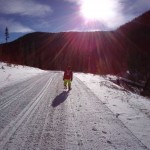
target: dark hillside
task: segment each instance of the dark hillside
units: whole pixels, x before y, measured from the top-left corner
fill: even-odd
[[[139,72],[143,73],[144,72],[148,73],[150,69],[149,67],[150,61],[149,57],[150,55],[150,11],[141,16],[126,24],[121,27],[115,31],[107,32],[71,32],[53,33],[49,33],[37,32],[28,34],[12,42],[5,44],[0,44],[0,60],[8,62],[42,68],[42,69],[59,70],[63,70],[67,65],[71,65],[74,71],[78,71],[95,73],[106,74],[110,73],[111,74],[122,72],[128,69],[133,73]]]

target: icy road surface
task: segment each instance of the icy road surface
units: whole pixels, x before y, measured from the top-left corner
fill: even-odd
[[[71,92],[63,91],[62,73],[55,73],[49,72],[47,73],[42,73],[27,80],[16,84],[4,87],[0,89],[0,150],[63,150],[147,150],[146,146],[137,138],[133,134],[113,113],[90,89],[86,87],[82,81],[75,77],[73,81]]]

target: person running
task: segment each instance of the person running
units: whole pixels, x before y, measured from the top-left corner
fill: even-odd
[[[64,89],[67,89],[67,85],[69,90],[71,90],[71,82],[73,78],[73,74],[70,66],[68,66],[66,70],[65,69],[63,78],[64,82]]]

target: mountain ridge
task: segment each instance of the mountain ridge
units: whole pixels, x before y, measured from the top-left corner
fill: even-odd
[[[58,70],[64,70],[67,65],[72,65],[73,70],[77,71],[95,73],[106,74],[110,73],[111,74],[122,72],[126,70],[133,70],[133,68],[142,69],[135,66],[136,60],[132,60],[134,54],[141,55],[145,58],[145,64],[149,62],[144,54],[149,54],[150,30],[150,10],[142,15],[127,23],[114,31],[106,31],[84,32],[64,32],[56,33],[38,32],[32,33],[25,35],[14,41],[9,43],[0,45],[0,53],[1,55],[0,60],[12,63],[20,64],[29,66],[36,67],[43,69]]]

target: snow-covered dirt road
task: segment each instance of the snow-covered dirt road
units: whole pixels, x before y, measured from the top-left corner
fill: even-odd
[[[40,74],[20,83],[2,88],[0,90],[0,150],[39,150],[147,150],[146,146],[137,138],[133,134],[116,116],[90,89],[86,87],[82,81],[75,77],[72,84],[72,90],[69,92],[63,90],[62,73],[45,72]]]

